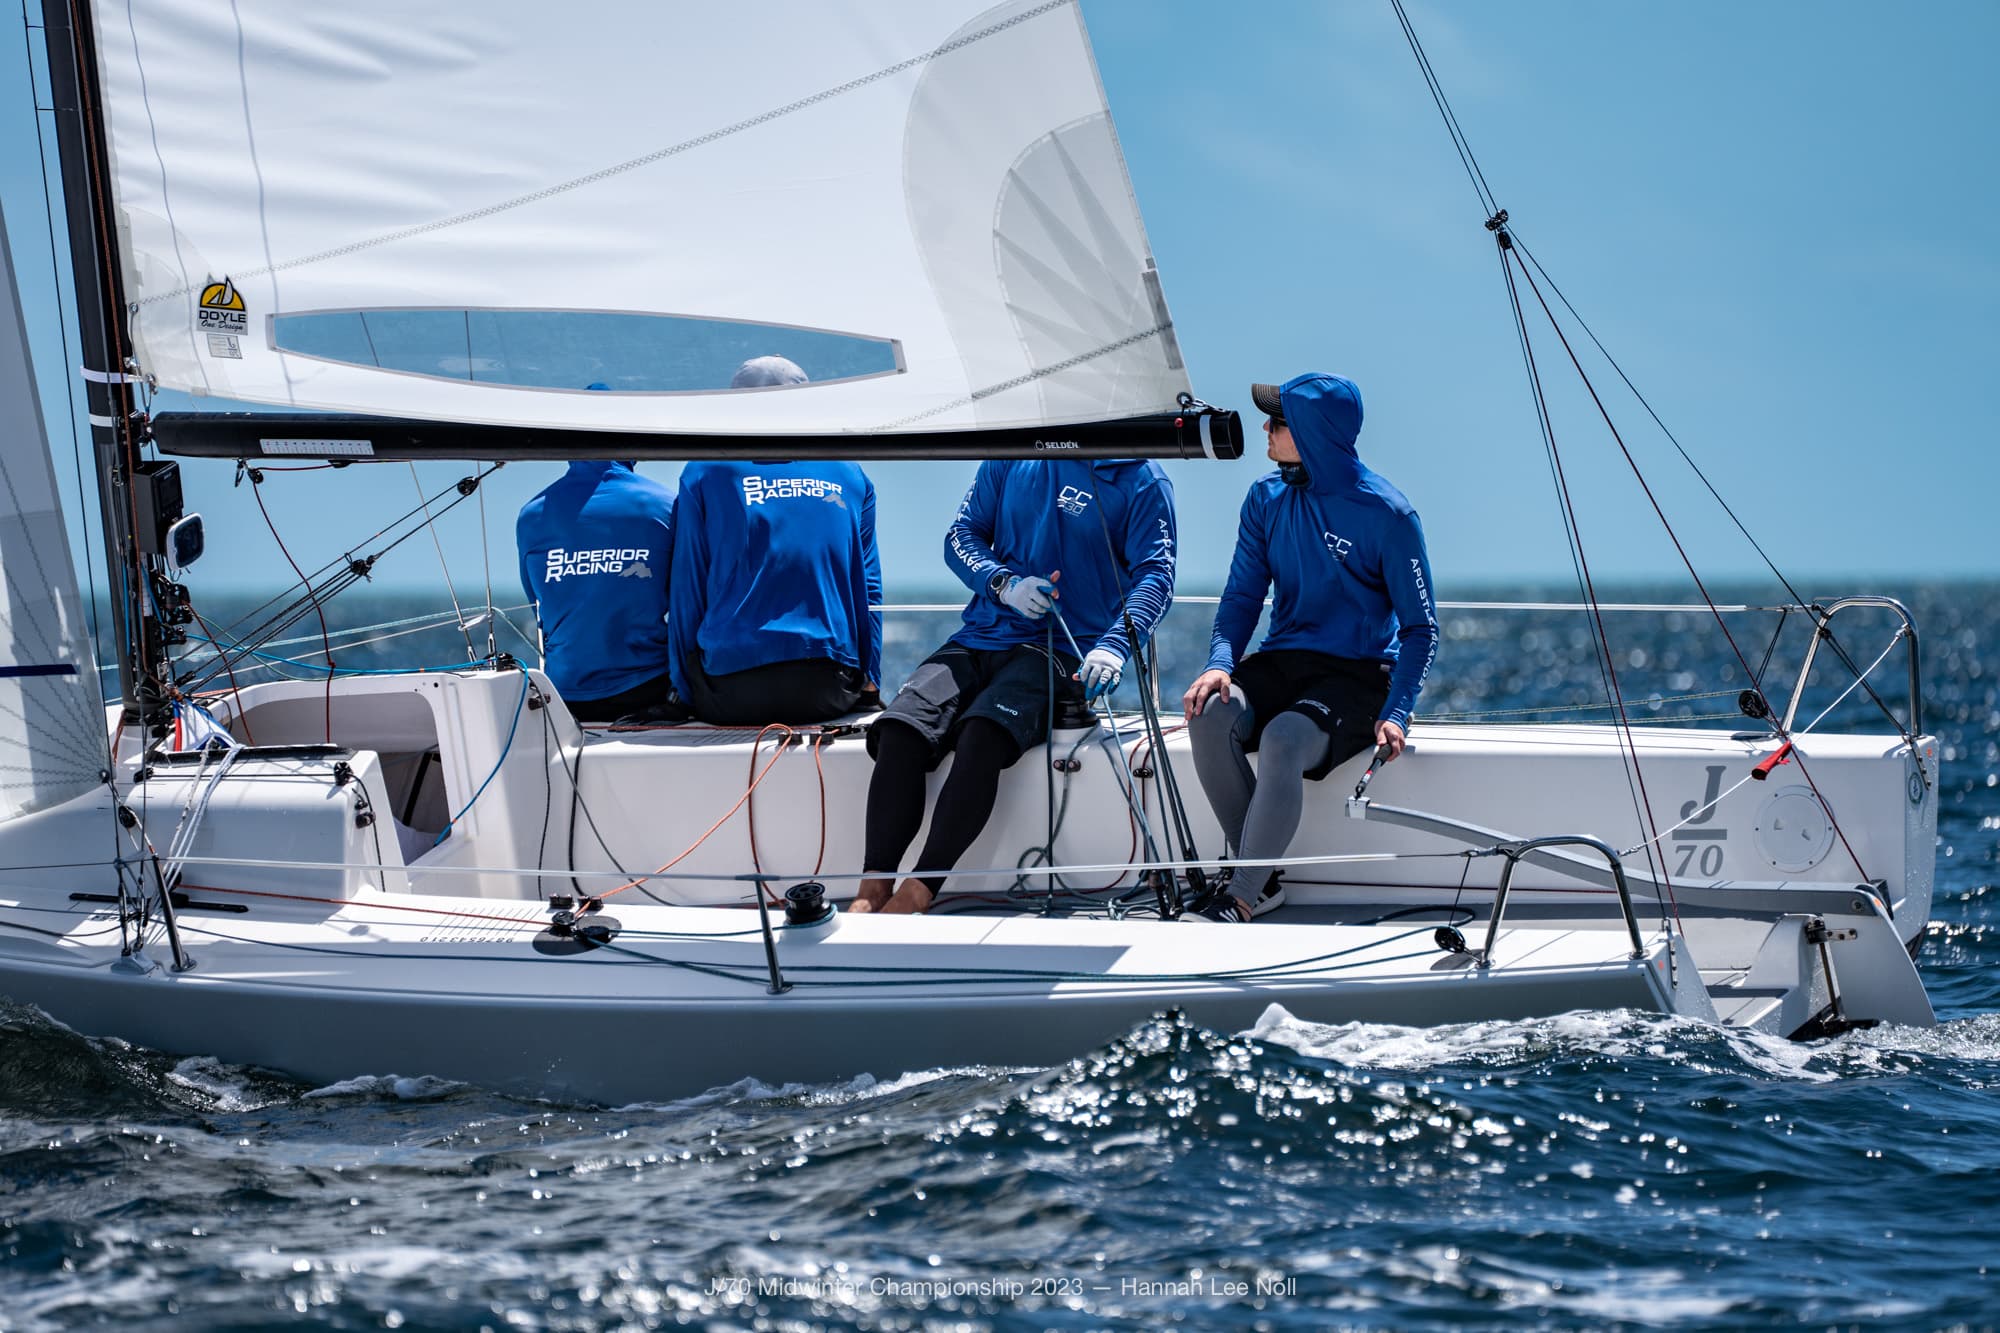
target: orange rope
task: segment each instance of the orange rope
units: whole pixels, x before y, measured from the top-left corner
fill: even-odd
[[[652,874],[657,875],[665,873],[695,851],[749,801],[756,788],[769,774],[783,756],[781,748],[749,784],[745,791],[727,811],[685,850],[671,860],[657,868]],[[598,896],[601,901],[641,885],[649,877],[643,876],[629,881]]]

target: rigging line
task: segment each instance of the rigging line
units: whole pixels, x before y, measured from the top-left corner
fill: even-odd
[[[485,591],[485,607],[488,635],[488,659],[497,656],[497,637],[495,621],[498,613],[494,604],[490,544],[484,487],[477,489],[478,509]]]
[[[1508,235],[1495,228],[1496,247],[1535,408],[1538,428],[1542,437],[1574,575],[1593,629],[1593,653],[1607,702],[1601,707],[1621,713],[1614,674],[1608,667],[1610,650],[1601,607],[1587,588],[1580,536],[1559,464],[1551,417],[1508,256]],[[1621,733],[1620,761],[1637,823],[1644,827],[1648,818],[1633,773],[1637,753],[1628,733]],[[1649,850],[1649,869],[1654,868]]]
[[[997,879],[1022,874],[1133,872],[1143,870],[1183,870],[1205,862],[1159,861],[1086,863],[1049,867],[992,866],[976,868],[914,869],[912,877],[935,875]],[[1458,859],[1462,851],[1353,853],[1263,858],[1236,862],[1245,866],[1299,867]],[[377,869],[374,863],[189,855],[183,864],[263,869],[348,871]],[[424,877],[503,876],[530,880],[539,872],[533,867],[446,864],[412,865],[404,867],[413,881]],[[636,884],[657,880],[695,883],[740,882],[737,875],[694,871],[673,873],[663,870],[633,875],[626,870],[573,870],[577,877],[606,878],[624,874]],[[876,871],[824,871],[822,879],[856,881],[876,875]],[[769,872],[769,878],[804,879],[804,874]],[[1498,855],[1497,848],[1478,849],[1478,855]],[[1569,874],[1568,869],[1552,865],[1546,868]]]
[[[323,588],[316,590],[310,579],[302,578],[294,587],[304,587],[305,592],[282,610],[271,614],[252,631],[234,636],[240,642],[258,644],[273,634],[280,633],[303,616],[307,606],[317,607],[322,598],[329,599],[360,581],[379,560],[425,528],[418,525],[399,535],[361,562],[345,556],[330,561],[315,572],[314,578],[345,561],[345,567],[329,578]],[[279,600],[281,593],[239,619],[228,629],[233,630]],[[438,511],[438,518],[464,502],[471,492],[460,489],[460,494]],[[420,511],[412,509],[405,516],[368,539],[372,542]],[[470,478],[474,488],[498,468],[497,464]],[[218,673],[212,665],[207,674],[193,684],[197,689],[213,680]]]
[[[1760,776],[1754,766],[1751,771],[1714,798],[1688,814],[1677,823],[1656,835],[1653,839],[1621,850],[1618,854],[1621,858],[1631,855],[1643,847],[1655,846],[1668,835],[1705,817],[1708,812],[1715,809],[1734,792]]]
[[[1850,684],[1810,722],[1805,727],[1794,729],[1793,736],[1799,736],[1809,733],[1849,696],[1856,688],[1865,684],[1866,677],[1882,664],[1905,635],[1906,630],[1900,626],[1884,650],[1862,673],[1860,677]]]
[[[326,629],[326,606],[321,606],[319,596],[313,596],[311,605],[320,617],[320,641],[326,653],[326,744],[334,744],[334,641]],[[305,578],[282,536],[278,536],[278,525],[270,519],[270,510],[264,507],[264,489],[261,482],[250,482],[250,498],[256,499],[256,511],[264,515],[264,524],[287,562],[303,583]],[[313,591],[308,583],[308,594]]]
[[[1492,218],[1498,211],[1496,201],[1476,163],[1476,159],[1443,90],[1400,0],[1390,0],[1401,27],[1486,215]]]
[[[291,587],[281,590],[239,617],[224,629],[235,638],[249,638],[253,635],[235,633],[247,622],[264,613],[297,588],[304,588],[309,598],[312,580],[353,562],[351,553],[331,558],[313,571],[310,579],[302,579]],[[433,502],[443,504],[435,516],[440,518],[467,497],[462,491],[456,499],[445,501],[442,489],[438,497],[420,498],[419,503],[356,544],[349,550],[362,548],[393,533],[421,513],[429,516],[428,505]],[[370,564],[423,528],[421,524],[396,538],[370,558]],[[482,482],[499,468],[496,463],[470,479],[476,484]],[[243,471],[263,471],[240,464]],[[300,605],[305,599],[294,600],[291,605]],[[455,483],[448,489],[457,490],[459,486]]]
[[[749,784],[742,796],[698,838],[678,855],[653,872],[653,876],[662,875],[690,855],[727,822],[749,801],[756,788],[769,774],[784,754],[781,748]],[[627,882],[598,896],[601,901],[636,887],[648,876],[632,878]],[[773,878],[788,878],[786,875]]]
[[[580,886],[578,874],[615,874],[630,879],[634,878],[611,851],[588,806],[582,799],[580,780],[582,761],[587,745],[580,739],[575,769],[571,769],[567,753],[560,736],[555,733],[555,724],[548,708],[542,710],[545,737],[555,736],[557,758],[571,784],[571,807],[567,834],[568,878],[579,900],[592,896]],[[576,868],[576,817],[580,811],[598,846],[614,870],[607,872],[579,872]],[[637,890],[648,899],[662,906],[674,906],[673,901],[660,897],[641,881]]]
[[[1590,615],[1601,651],[1601,664],[1609,697],[1618,714],[1620,740],[1628,758],[1627,781],[1633,795],[1641,827],[1658,832],[1617,673],[1604,617],[1594,609],[1597,598],[1583,545],[1572,498],[1561,462],[1552,422],[1514,279],[1515,261],[1508,261],[1508,235],[1503,227],[1495,230],[1507,285],[1527,359],[1536,402],[1566,522],[1571,533],[1585,601],[1593,608]],[[1665,883],[1678,922],[1677,900],[1663,858],[1656,863],[1652,848],[1648,846],[1648,865],[1656,880]]]
[[[1634,397],[1638,401],[1739,531],[1794,600],[1803,603],[1805,599],[1780,569],[1680,442],[1587,323],[1534,255],[1516,234],[1516,245],[1553,292]]]
[[[773,764],[781,757],[797,733],[790,725],[782,723],[765,724],[754,739],[749,758],[748,786],[744,805],[749,847],[753,870],[762,872],[756,838],[754,802],[751,798],[757,781],[757,763],[764,738],[774,730],[783,732],[774,751]],[[759,880],[755,887],[764,890],[773,905],[782,905],[778,899],[768,893],[768,886]],[[824,841],[822,836],[821,854],[823,858]]]
[[[1796,587],[1780,569],[1695,461],[1556,283],[1546,269],[1516,234],[1510,232],[1516,245],[1627,388],[1715,501],[1794,601],[1803,604],[1806,600]],[[1907,741],[1914,741],[1914,737],[1871,685],[1865,690],[1881,712]],[[1828,636],[1830,644],[1843,665],[1859,679],[1864,675],[1850,656]],[[1764,662],[1753,676],[1753,683],[1761,693],[1763,666],[1768,664],[1771,651],[1767,648]]]
[[[1832,632],[1829,620],[1821,618],[1818,630],[1822,639],[1856,678],[1853,684],[1861,687],[1904,739],[1914,750],[1916,738],[1912,731],[1897,718],[1886,702],[1866,678],[1880,662],[1880,658],[1865,671],[1858,670],[1849,655]],[[1891,647],[1909,631],[1907,625],[1898,628],[1891,640]],[[1922,759],[1918,757],[1915,761],[1922,768]]]
[[[828,835],[828,809],[826,781],[823,765],[823,749],[828,742],[822,731],[813,735],[807,742],[812,746],[819,794],[819,841],[813,873],[816,877],[823,868]]]
[[[493,769],[455,816],[450,816],[434,841],[433,847],[440,845],[452,834],[456,826],[470,811],[490,784],[499,774],[511,752],[521,715],[527,702],[530,677],[526,668],[519,668],[522,679],[521,689],[508,731]],[[331,677],[329,677],[329,692],[331,688]]]
[[[1779,612],[1771,637],[1755,672],[1754,682],[1761,695],[1764,673],[1768,668],[1782,635],[1790,613],[1790,608],[1783,608]]]
[[[323,605],[315,595],[312,602],[322,628],[322,639],[328,672],[325,696],[325,721],[326,741],[331,745],[331,709],[332,687],[335,668]],[[306,579],[282,539],[261,497],[261,483],[252,480],[252,495],[279,549],[302,582]]]
[[[1612,436],[1703,598],[1745,674],[1754,680],[1749,663],[1720,612],[1714,609],[1713,599],[1610,416],[1589,377],[1523,263],[1522,274],[1541,306]],[[1863,881],[1869,878],[1833,810],[1807,769],[1803,757],[1795,754],[1801,772],[1828,815],[1829,821]],[[1791,739],[1780,721],[1774,731],[1782,740]]]
[[[468,659],[476,656],[469,630],[465,626],[463,613],[451,578],[435,523],[431,517],[427,502],[424,507],[425,525],[430,531],[438,557],[447,592],[459,621],[459,627],[463,636]],[[422,500],[424,493],[414,461],[410,461],[409,467],[418,497]]]

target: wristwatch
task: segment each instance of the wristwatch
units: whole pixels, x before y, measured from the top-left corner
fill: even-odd
[[[994,573],[989,580],[986,589],[988,597],[998,603],[1000,599],[1002,591],[1013,576],[1008,570],[1001,568]]]

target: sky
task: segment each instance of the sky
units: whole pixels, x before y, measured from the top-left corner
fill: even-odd
[[[1991,388],[2000,351],[2000,259],[1993,250],[2000,87],[1986,66],[2000,43],[2000,4],[1966,0],[1903,7],[1811,0],[1473,4],[1406,4],[1494,193],[1521,237],[1778,565],[1808,593],[1896,592],[1918,579],[2000,575],[1990,511],[2000,488]],[[1248,385],[1315,369],[1349,374],[1367,403],[1361,455],[1408,494],[1422,515],[1441,598],[1570,581],[1570,559],[1491,235],[1387,1],[1084,0],[1083,10],[1197,395],[1243,412],[1253,456],[1232,463],[1175,462],[1183,592],[1214,591],[1225,574],[1243,491],[1267,467]],[[1686,580],[1680,559],[1547,328],[1532,329],[1592,571],[1601,579]],[[0,40],[0,188],[48,418],[68,472],[66,383],[37,143],[54,141],[31,99],[28,42]],[[1585,367],[1703,578],[1770,582],[1761,561],[1602,362],[1585,353]],[[273,479],[265,498],[295,557],[309,567],[339,553],[416,499],[407,468],[362,468]],[[889,597],[911,597],[947,584],[940,539],[973,468],[969,463],[871,464]],[[191,577],[194,592],[277,588],[282,561],[228,463],[184,460],[187,496],[209,525],[210,554]],[[489,567],[497,598],[514,602],[513,515],[561,466],[515,463],[487,483],[484,510],[470,503],[439,524],[444,561],[462,597],[478,600]],[[439,588],[439,552],[414,541],[377,571],[386,587]],[[428,490],[466,473],[464,464],[422,464]],[[676,464],[641,468],[671,481]]]

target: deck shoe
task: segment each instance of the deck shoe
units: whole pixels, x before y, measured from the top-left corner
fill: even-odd
[[[895,893],[880,910],[886,914],[921,914],[927,912],[935,900],[935,893],[919,879],[910,878],[904,880]]]
[[[1196,911],[1196,915],[1209,921],[1220,923],[1248,923],[1252,918],[1252,912],[1238,899],[1225,891],[1210,896]]]
[[[883,877],[879,878],[865,878],[860,881],[856,897],[846,908],[849,913],[863,914],[881,911],[892,896],[894,885],[893,878]]]
[[[1198,915],[1220,898],[1228,894],[1234,871],[1228,868],[1220,868],[1206,878],[1202,891],[1188,899],[1183,907],[1186,915]]]

